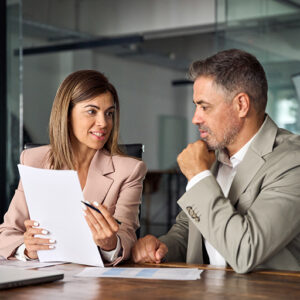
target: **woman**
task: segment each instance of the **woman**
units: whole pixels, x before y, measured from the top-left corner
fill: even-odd
[[[21,153],[21,164],[39,168],[52,169],[72,169],[77,171],[85,199],[101,211],[103,215],[85,206],[83,207],[86,220],[91,230],[95,242],[99,248],[102,258],[107,262],[114,265],[125,259],[129,258],[131,249],[136,239],[135,232],[139,225],[138,213],[142,188],[142,182],[146,172],[145,164],[141,161],[126,156],[118,149],[119,119],[119,102],[116,90],[103,74],[90,70],[82,70],[70,74],[63,82],[59,88],[52,107],[49,126],[50,145],[26,150]],[[40,228],[37,220],[30,220],[21,181],[4,218],[4,222],[0,227],[0,255],[6,258],[14,257],[24,260],[37,259],[37,250],[47,250],[55,248],[55,241],[47,238],[47,228]],[[44,238],[34,237],[38,234],[46,237]],[[121,225],[117,224],[117,220],[121,221]]]

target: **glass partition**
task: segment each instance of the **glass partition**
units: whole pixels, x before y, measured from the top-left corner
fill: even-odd
[[[279,126],[292,131],[296,133],[300,133],[299,118],[300,100],[297,94],[294,82],[292,76],[300,72],[300,45],[299,41],[300,29],[300,6],[298,1],[286,1],[260,0],[247,1],[231,0],[217,0],[217,29],[218,49],[239,48],[247,51],[255,55],[263,65],[266,72],[269,85],[267,112]]]
[[[19,174],[18,176],[17,165],[19,162],[20,152],[23,145],[23,112],[22,77],[22,0],[18,1],[7,1],[7,128],[6,155],[7,159],[6,164],[6,187],[7,195],[5,196],[7,207],[18,183]]]

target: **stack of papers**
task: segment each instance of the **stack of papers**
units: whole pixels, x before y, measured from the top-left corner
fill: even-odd
[[[196,268],[102,268],[92,267],[90,268],[86,268],[75,276],[82,277],[106,277],[123,278],[146,279],[173,280],[195,280],[200,279],[200,275],[203,270],[200,270]]]

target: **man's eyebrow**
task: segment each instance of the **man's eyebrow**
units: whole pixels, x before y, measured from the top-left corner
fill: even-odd
[[[193,103],[196,105],[206,104],[210,104],[210,103],[204,100],[200,100],[202,99],[198,100],[193,100]]]

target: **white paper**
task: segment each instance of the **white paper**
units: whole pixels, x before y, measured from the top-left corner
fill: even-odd
[[[65,263],[63,262],[54,262],[48,263],[36,261],[29,261],[11,260],[0,260],[0,266],[11,267],[23,269],[27,269],[42,268],[56,265]]]
[[[90,267],[85,269],[76,275],[78,277],[105,277],[124,278],[147,279],[173,280],[193,280],[200,279],[200,275],[203,270],[200,270],[196,268],[115,268],[100,268]]]
[[[68,170],[51,170],[34,168],[18,164],[18,166],[31,219],[39,222],[41,228],[47,229],[50,233],[45,237],[56,240],[55,249],[37,251],[40,262],[63,261],[89,265],[103,267],[103,263],[97,247],[93,240],[91,231],[84,218],[80,200],[84,200],[77,172]]]

